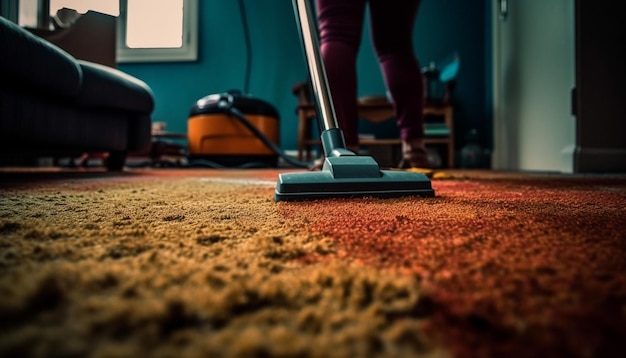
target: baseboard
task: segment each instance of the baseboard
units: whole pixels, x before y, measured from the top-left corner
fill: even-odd
[[[585,148],[577,147],[574,159],[574,171],[577,173],[622,173],[626,172],[626,148]]]

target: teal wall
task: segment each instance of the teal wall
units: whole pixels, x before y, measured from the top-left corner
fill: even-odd
[[[200,0],[199,61],[175,63],[136,63],[120,64],[118,68],[145,81],[153,90],[156,103],[153,120],[167,122],[169,131],[186,132],[188,112],[197,99],[208,94],[244,88],[247,56],[243,30],[237,1]],[[423,0],[415,29],[415,48],[422,65],[439,60],[455,51],[461,56],[461,64],[456,91],[457,109],[455,124],[459,146],[463,144],[461,136],[471,128],[478,128],[481,132],[489,131],[491,123],[489,83],[490,79],[488,61],[490,57],[489,34],[488,1],[446,0]],[[281,146],[285,149],[296,149],[297,121],[295,110],[297,100],[290,91],[295,83],[306,80],[307,72],[291,2],[287,0],[245,0],[252,46],[252,64],[249,93],[276,106],[281,116]],[[358,61],[359,71],[359,91],[361,95],[385,93],[382,77],[369,42],[369,34],[366,30]],[[490,141],[490,133],[483,136]]]

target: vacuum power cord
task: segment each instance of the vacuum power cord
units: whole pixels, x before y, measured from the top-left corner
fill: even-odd
[[[250,34],[245,5],[243,0],[239,0],[238,5],[239,5],[240,15],[242,25],[244,34],[244,40],[246,47],[246,67],[244,87],[244,93],[249,93],[249,88],[251,75],[252,59],[252,48],[251,43]]]

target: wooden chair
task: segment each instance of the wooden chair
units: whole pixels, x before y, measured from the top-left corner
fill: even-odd
[[[453,87],[453,82],[449,82],[446,87],[445,94],[441,100],[427,100],[424,107],[425,125],[425,142],[427,146],[436,145],[445,146],[447,151],[447,167],[453,168],[455,164],[453,114],[453,107],[450,93]],[[298,160],[311,160],[311,153],[312,147],[320,144],[319,138],[312,138],[313,130],[313,125],[317,125],[315,105],[312,101],[309,87],[307,83],[297,83],[292,90],[293,94],[298,97],[297,113],[299,121],[298,138]],[[385,95],[376,95],[358,98],[358,117],[374,123],[380,123],[395,118],[395,113],[392,105]],[[374,146],[378,145],[395,146],[401,145],[401,140],[397,138],[387,139],[363,138],[359,140],[361,146]]]

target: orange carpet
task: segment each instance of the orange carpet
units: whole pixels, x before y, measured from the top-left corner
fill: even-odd
[[[577,176],[479,171],[454,171],[433,178],[436,198],[366,199],[337,199],[308,202],[273,203],[276,170],[227,171],[205,170],[135,170],[120,174],[97,172],[2,172],[0,176],[0,356],[278,356],[317,357],[328,356],[561,357],[620,357],[626,347],[626,176]]]
[[[518,176],[504,179],[434,181],[437,198],[417,203],[412,199],[387,201],[375,200],[322,202],[314,205],[294,204],[282,209],[284,213],[313,218],[310,229],[337,240],[341,249],[332,259],[349,259],[369,266],[394,268],[415,276],[431,295],[433,319],[436,328],[444,332],[453,352],[461,356],[619,356],[626,347],[626,186],[625,181]],[[314,261],[320,258],[312,257],[306,261]]]

